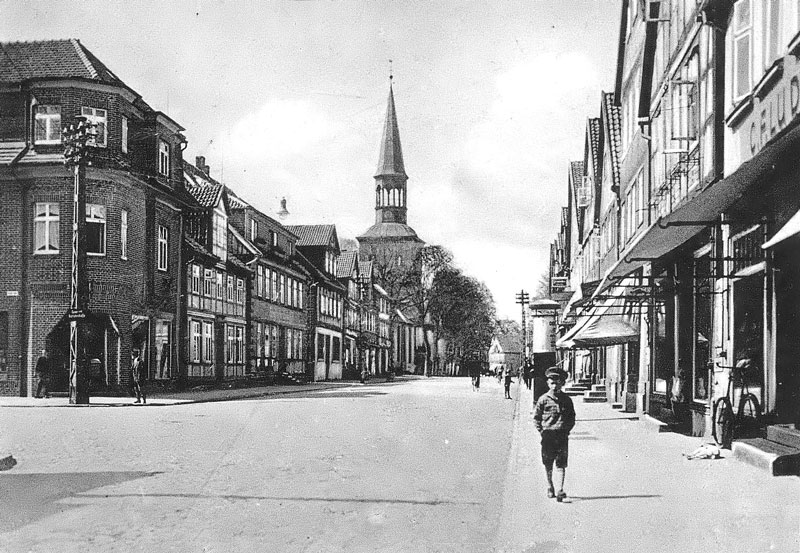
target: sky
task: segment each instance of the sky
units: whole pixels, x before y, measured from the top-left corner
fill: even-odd
[[[374,223],[374,181],[388,96],[390,67],[408,184],[408,222],[425,242],[448,247],[462,271],[486,283],[493,295],[500,318],[520,318],[514,295],[523,289],[533,294],[548,265],[549,247],[559,229],[560,208],[566,205],[568,162],[582,159],[586,118],[599,116],[601,92],[613,90],[621,0],[298,0],[276,1],[0,0],[0,41],[77,38],[153,108],[165,112],[187,130],[186,160],[205,155],[213,177],[225,183],[247,202],[273,217],[286,197],[290,224],[336,224],[339,238],[354,238]]]

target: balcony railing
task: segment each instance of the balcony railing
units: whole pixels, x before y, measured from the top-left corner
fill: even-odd
[[[699,147],[695,147],[691,152],[680,151],[664,151],[664,172],[666,176],[663,183],[656,190],[650,206],[656,219],[669,213],[687,197],[690,191],[694,189],[700,181],[700,164]]]

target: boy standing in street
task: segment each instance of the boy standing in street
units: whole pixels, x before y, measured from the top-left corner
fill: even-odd
[[[562,391],[567,375],[557,367],[551,367],[545,373],[549,390],[540,397],[536,403],[534,414],[535,425],[541,436],[541,451],[542,461],[545,467],[548,484],[547,496],[551,498],[555,497],[561,503],[566,496],[564,489],[565,472],[568,462],[568,442],[569,434],[575,424],[575,413],[574,406],[570,397]],[[554,463],[556,468],[559,490],[556,495],[553,479],[553,467]]]

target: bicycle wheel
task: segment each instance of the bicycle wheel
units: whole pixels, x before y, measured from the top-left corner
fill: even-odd
[[[739,402],[736,419],[737,423],[737,434],[750,436],[752,433],[757,432],[760,427],[761,413],[760,404],[755,395],[751,393],[747,393],[742,396]]]
[[[721,397],[713,404],[712,419],[712,435],[719,446],[728,449],[731,447],[733,435],[734,419],[734,414],[730,400],[726,397]]]

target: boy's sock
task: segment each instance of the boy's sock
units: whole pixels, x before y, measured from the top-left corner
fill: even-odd
[[[548,485],[548,489],[551,491],[555,490],[554,489],[552,468],[546,468],[546,473]]]
[[[557,466],[556,471],[557,480],[559,483],[559,493],[563,493],[564,489],[565,473],[565,468],[558,468]]]

